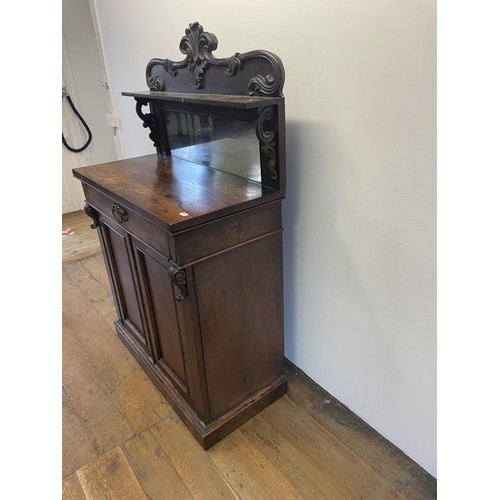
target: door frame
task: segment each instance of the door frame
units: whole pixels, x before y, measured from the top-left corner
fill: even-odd
[[[62,172],[62,212],[63,214],[81,210],[84,202],[84,196],[82,187],[80,182],[73,178],[71,169],[91,164],[91,160],[89,156],[88,149],[79,153],[73,153],[69,151],[62,144],[61,174]],[[62,104],[62,121],[63,133],[69,144],[83,144],[87,140],[83,135],[81,127],[77,126],[77,118],[70,112],[68,103],[63,101]],[[62,87],[66,88],[78,108],[78,97],[76,92],[67,48],[63,30],[62,37]]]
[[[62,145],[62,214],[81,210],[84,202],[84,196],[81,184],[74,179],[72,175],[73,168],[91,165],[95,163],[89,149],[79,153],[68,152]],[[100,26],[97,7],[95,0],[89,0],[88,4],[93,26],[100,66],[104,83],[107,113],[117,116],[114,102],[109,81],[109,72],[102,47]],[[69,112],[68,102],[63,102],[62,113],[63,132],[70,145],[80,145],[85,143],[87,137],[74,114]],[[71,62],[63,28],[62,33],[62,86],[66,88],[77,109],[80,109],[77,89],[73,75]],[[125,158],[120,126],[114,129],[113,142],[117,160]]]

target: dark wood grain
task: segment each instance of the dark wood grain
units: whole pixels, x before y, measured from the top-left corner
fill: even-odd
[[[177,158],[159,159],[155,154],[146,156],[117,161],[104,164],[74,169],[74,175],[84,183],[94,187],[103,193],[167,230],[173,232],[221,217],[283,196],[279,193],[256,182]]]
[[[207,377],[211,417],[218,417],[251,395],[283,374],[282,264],[281,257],[281,232],[212,258],[194,266]]]
[[[113,285],[115,298],[120,319],[123,324],[143,345],[145,350],[151,355],[151,340],[146,328],[146,320],[142,306],[143,302],[139,286],[138,278],[135,266],[131,264],[132,260],[132,250],[129,236],[123,229],[109,225],[101,221],[99,230],[110,272],[110,280]]]
[[[176,261],[182,266],[191,265],[200,260],[209,258],[220,252],[224,252],[251,240],[282,230],[282,216],[281,203],[279,200],[218,219],[210,223],[206,223],[187,230],[176,233],[172,240],[172,248]]]
[[[175,294],[168,270],[169,261],[159,253],[153,251],[145,244],[134,238],[133,243],[141,281],[142,295],[149,307],[145,308],[155,353],[154,360],[173,380],[181,391],[186,391],[185,361],[181,341],[177,316]]]

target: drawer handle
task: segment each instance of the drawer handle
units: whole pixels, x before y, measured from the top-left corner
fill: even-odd
[[[125,208],[115,202],[112,207],[112,212],[115,219],[116,220],[121,223],[128,220],[128,214]]]

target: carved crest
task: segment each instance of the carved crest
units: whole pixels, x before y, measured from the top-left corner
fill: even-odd
[[[254,73],[242,71],[245,75],[240,78],[234,85],[234,93],[241,94],[272,96],[281,95],[284,81],[284,70],[280,59],[270,52],[258,50],[241,54],[237,53],[227,58],[221,59],[215,57],[212,53],[218,46],[218,40],[214,34],[204,31],[203,26],[196,22],[190,24],[180,42],[179,51],[187,57],[180,61],[173,61],[169,59],[152,59],[148,64],[146,70],[146,78],[149,89],[153,91],[162,91],[171,90],[166,81],[169,76],[176,78],[180,70],[187,70],[193,73],[195,89],[205,89],[204,74],[212,68],[223,68],[226,76],[234,76],[245,68],[245,63],[252,61],[257,63],[254,67]],[[228,84],[223,90],[215,89],[209,89],[215,93],[233,93],[227,90]],[[170,85],[175,87],[175,83]]]

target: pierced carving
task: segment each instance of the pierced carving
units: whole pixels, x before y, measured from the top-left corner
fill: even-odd
[[[259,140],[261,147],[261,153],[268,158],[266,165],[271,174],[271,180],[278,180],[278,174],[276,162],[276,153],[275,132],[271,130],[264,130],[264,122],[272,120],[273,108],[271,105],[260,110],[259,114],[256,121],[256,134]]]
[[[179,267],[175,262],[169,261],[171,265],[168,270],[173,285],[174,285],[178,288],[179,292],[175,297],[177,301],[181,302],[186,298],[187,294],[187,289],[186,274],[184,270]]]
[[[218,40],[214,34],[205,31],[198,21],[190,24],[180,42],[180,51],[187,56],[182,61],[173,61],[169,59],[151,59],[146,68],[146,78],[148,87],[154,91],[166,91],[165,79],[158,75],[152,75],[153,67],[160,66],[172,77],[177,76],[179,70],[186,68],[193,73],[195,80],[195,87],[200,90],[204,85],[204,75],[210,66],[223,67],[226,75],[233,76],[249,61],[267,61],[271,67],[267,69],[265,74],[249,74],[246,91],[249,95],[272,96],[281,95],[284,82],[284,70],[281,60],[275,55],[267,51],[257,50],[241,54],[237,53],[227,58],[220,59],[211,54],[218,48]],[[243,87],[241,92],[245,92]]]
[[[202,26],[196,22],[189,25],[189,28],[185,30],[186,35],[181,39],[180,46],[180,51],[187,56],[185,60],[188,68],[195,75],[195,84],[196,88],[200,88],[202,84],[203,73],[208,65],[211,52],[217,48],[218,42],[214,34],[204,32]]]
[[[151,129],[150,130],[149,138],[153,141],[154,148],[155,146],[156,148],[158,139],[156,123],[154,115],[155,114],[149,113],[144,114],[142,111],[142,107],[148,104],[147,100],[136,98],[136,112],[139,117],[143,122],[143,127]],[[160,76],[159,78],[163,81]]]
[[[180,42],[180,51],[187,56],[181,61],[173,61],[169,59],[154,59],[149,62],[146,70],[146,74],[148,87],[152,90],[165,90],[165,84],[163,79],[158,76],[151,76],[151,70],[154,65],[161,64],[170,75],[175,77],[179,69],[187,68],[192,71],[195,77],[195,88],[203,88],[203,75],[210,65],[219,66],[225,66],[225,71],[227,75],[232,75],[240,68],[241,64],[237,54],[228,58],[222,59],[215,58],[211,53],[217,49],[218,41],[215,35],[204,31],[203,26],[196,22],[190,24]]]
[[[98,212],[91,206],[87,203],[85,203],[84,206],[84,212],[91,218],[93,222],[90,226],[91,229],[96,229],[98,226]]]

